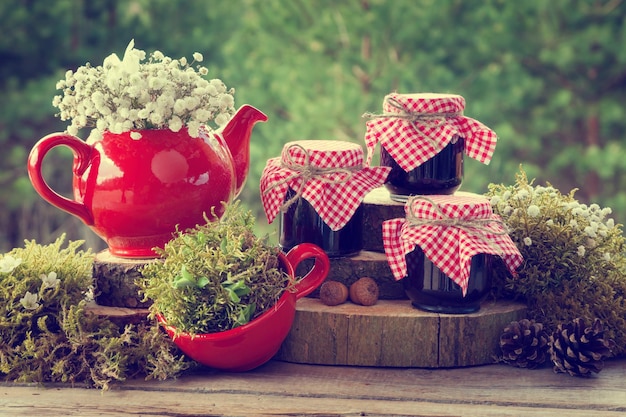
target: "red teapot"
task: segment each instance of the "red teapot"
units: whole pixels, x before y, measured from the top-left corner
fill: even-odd
[[[177,132],[166,129],[143,130],[118,134],[104,132],[101,140],[89,144],[75,136],[64,133],[54,133],[43,138],[35,144],[28,157],[28,173],[35,190],[49,203],[79,218],[106,242],[112,255],[127,258],[157,258],[154,248],[163,246],[172,238],[175,231],[191,228],[215,216],[220,217],[224,211],[224,204],[233,200],[243,188],[249,169],[249,147],[251,131],[256,122],[267,120],[267,116],[253,106],[243,105],[225,127],[215,132],[200,129],[200,135],[193,139],[184,128]],[[42,175],[42,164],[47,153],[56,146],[67,146],[73,151],[73,199],[62,196],[50,188]],[[130,133],[140,133],[140,139],[133,139]]]

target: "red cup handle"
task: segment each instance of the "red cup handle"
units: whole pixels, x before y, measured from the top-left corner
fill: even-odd
[[[80,139],[72,135],[61,133],[55,133],[46,136],[38,141],[32,149],[29,155],[27,168],[30,180],[33,186],[43,199],[60,209],[65,211],[81,219],[86,225],[93,225],[93,217],[91,211],[84,204],[60,195],[51,189],[43,177],[42,170],[43,161],[47,153],[53,148],[57,146],[68,146],[72,151],[74,156],[73,165],[73,172],[74,176],[81,176],[91,163],[91,156],[93,148]]]
[[[285,256],[295,271],[299,263],[306,259],[315,258],[315,263],[310,271],[301,279],[295,285],[295,291],[296,299],[299,299],[311,293],[324,282],[330,270],[330,262],[326,253],[319,247],[313,244],[307,243],[301,243],[290,250]]]

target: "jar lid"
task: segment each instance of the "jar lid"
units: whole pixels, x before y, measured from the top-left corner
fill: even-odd
[[[481,123],[463,115],[465,100],[461,95],[428,93],[414,94],[404,94],[392,93],[384,97],[382,114],[371,114],[367,113],[363,116],[370,119],[366,124],[365,140],[368,152],[367,160],[370,164],[377,142],[381,145],[406,172],[411,171],[436,155],[457,136],[465,138],[465,154],[485,164],[489,164],[497,143],[497,134]]]
[[[411,196],[405,206],[406,218],[388,220],[383,223],[383,242],[386,255],[394,277],[398,280],[406,277],[407,271],[405,256],[419,246],[430,261],[462,288],[464,296],[467,291],[472,256],[480,253],[497,255],[501,257],[512,275],[516,275],[516,270],[524,261],[517,247],[508,234],[507,229],[500,217],[494,214],[489,201],[486,197],[470,193],[458,192],[453,195]]]
[[[362,168],[364,160],[364,155],[362,147],[359,144],[345,141],[331,140],[302,140],[289,142],[285,144],[281,153],[281,162],[286,165],[303,166],[307,165],[318,168]]]
[[[472,221],[482,219],[495,219],[494,214],[489,200],[484,196],[473,193],[459,191],[451,195],[411,196],[405,205],[405,212],[407,219],[411,219],[416,223],[426,222],[432,220],[447,222],[448,218],[453,220],[451,225],[463,225],[463,220]]]
[[[317,140],[292,141],[284,145],[281,157],[268,160],[260,181],[261,198],[268,221],[271,224],[280,210],[285,210],[300,197],[307,200],[326,224],[334,231],[341,229],[351,218],[368,192],[383,185],[390,170],[388,167],[368,167],[363,164],[363,151],[360,145],[345,141]],[[285,196],[290,187],[296,192],[294,197],[285,202]]]
[[[387,95],[383,102],[383,111],[395,113],[401,110],[400,106],[408,112],[431,114],[441,114],[443,115],[457,113],[462,116],[462,113],[465,108],[465,99],[461,95],[453,94],[431,93],[419,93],[403,94],[394,93]]]

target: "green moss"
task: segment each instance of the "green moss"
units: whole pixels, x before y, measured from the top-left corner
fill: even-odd
[[[143,279],[138,284],[146,299],[153,301],[150,309],[152,315],[162,314],[170,325],[178,330],[195,334],[219,332],[245,324],[271,307],[291,284],[291,278],[279,268],[278,249],[267,242],[267,238],[258,238],[253,234],[254,216],[236,202],[229,205],[221,219],[210,221],[193,229],[178,233],[160,252],[164,261],[147,264],[142,271]]]
[[[79,251],[82,242],[71,242],[63,249],[64,236],[50,245],[40,245],[33,241],[27,241],[24,248],[18,248],[0,256],[0,374],[7,381],[30,382],[58,382],[83,383],[89,386],[107,388],[111,382],[137,376],[162,379],[176,375],[189,365],[158,327],[144,324],[120,327],[105,318],[90,314],[87,308],[91,292],[93,255],[88,251]]]
[[[611,210],[594,204],[588,205],[582,204],[574,198],[575,189],[565,196],[549,184],[545,186],[534,185],[522,170],[517,176],[515,184],[510,186],[490,184],[488,193],[495,213],[501,216],[510,229],[510,234],[525,259],[515,279],[504,274],[498,274],[494,291],[495,296],[524,300],[528,304],[530,318],[540,321],[551,331],[560,323],[580,317],[590,320],[597,317],[603,321],[607,337],[615,342],[614,354],[621,355],[626,353],[626,271],[625,240],[621,225],[617,224],[610,218]]]

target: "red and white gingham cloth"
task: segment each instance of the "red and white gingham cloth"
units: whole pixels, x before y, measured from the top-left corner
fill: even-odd
[[[419,246],[429,260],[446,275],[462,288],[464,297],[467,291],[472,257],[478,253],[499,255],[504,261],[511,273],[516,276],[516,269],[523,263],[523,257],[507,232],[499,216],[493,214],[490,203],[485,197],[469,193],[458,193],[454,195],[446,195],[416,196],[410,197],[405,206],[406,219],[393,219],[383,222],[383,243],[387,259],[395,279],[399,280],[407,276],[407,266],[405,256]]]
[[[408,172],[416,168],[439,153],[456,135],[465,138],[465,154],[485,164],[489,164],[497,143],[497,134],[481,123],[462,115],[465,105],[464,97],[458,95],[436,94],[403,94],[393,93],[386,96],[383,103],[383,115],[363,115],[372,118],[366,124],[367,128],[365,138],[368,153],[366,162],[371,163],[376,144],[380,143],[399,165]],[[432,118],[439,113],[442,118]],[[428,119],[418,119],[423,115]]]
[[[360,145],[344,141],[316,140],[291,141],[285,145],[280,158],[273,158],[268,161],[263,171],[260,183],[261,198],[268,222],[272,223],[285,201],[285,196],[289,188],[297,192],[301,191],[301,197],[309,202],[324,222],[334,231],[341,229],[350,220],[368,192],[383,185],[390,171],[389,167],[364,167],[363,151]],[[303,178],[307,179],[299,170],[308,166],[314,169],[328,169],[337,168],[336,172],[323,173],[317,172],[303,184]],[[289,168],[290,163],[293,169]]]

